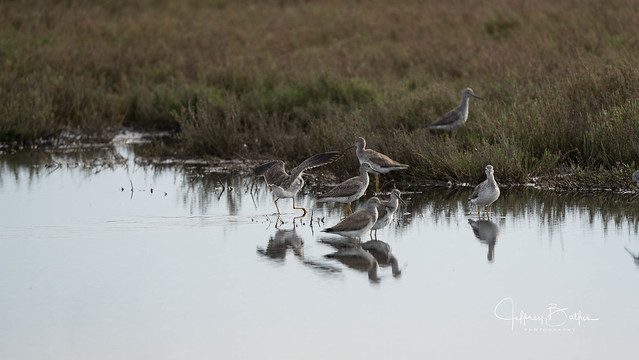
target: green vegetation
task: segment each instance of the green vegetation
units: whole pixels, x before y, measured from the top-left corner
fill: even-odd
[[[631,176],[639,150],[639,5],[626,2],[540,0],[531,2],[408,1],[258,1],[193,0],[71,1],[12,1],[0,3],[0,140],[21,143],[67,131],[107,135],[124,126],[142,129],[176,131],[177,141],[154,148],[156,154],[287,159],[295,163],[316,152],[347,148],[357,136],[366,136],[369,146],[411,166],[410,171],[395,174],[395,178],[476,182],[482,178],[485,164],[494,164],[499,182],[522,183],[532,176],[549,177],[559,168],[570,168],[577,183],[620,185]],[[431,134],[423,128],[458,103],[462,88],[469,87],[486,100],[471,100],[469,122],[452,138]],[[341,173],[353,173],[354,155],[334,167]]]

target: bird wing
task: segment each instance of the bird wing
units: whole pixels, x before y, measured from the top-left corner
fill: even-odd
[[[318,198],[322,198],[341,197],[348,196],[352,195],[356,193],[360,190],[360,181],[359,177],[353,177],[339,184],[327,192],[318,196]]]
[[[457,109],[453,109],[442,116],[431,124],[429,127],[436,126],[449,125],[453,123],[458,120],[461,116],[461,112]]]
[[[385,167],[408,167],[408,165],[400,163],[392,159],[386,155],[370,149],[365,149],[366,154],[369,160],[374,163],[380,166]]]
[[[254,170],[255,175],[262,176],[263,175],[268,185],[269,184],[280,186],[289,176],[284,169],[284,162],[280,160],[273,160],[258,166]]]
[[[389,209],[385,206],[377,206],[378,214],[378,219],[380,219],[384,217],[388,212],[391,209]],[[388,204],[389,203],[385,204],[388,205]]]
[[[336,151],[328,152],[315,155],[305,160],[298,166],[291,170],[291,176],[296,177],[302,173],[303,171],[321,166],[331,163],[339,159],[344,156],[344,154]]]
[[[483,187],[484,187],[487,182],[487,180],[484,181],[475,187],[469,199],[470,200],[476,199],[479,195],[479,193]]]
[[[364,210],[360,210],[347,217],[334,226],[331,227],[332,231],[336,232],[345,231],[349,231],[358,230],[363,228],[370,223],[371,219],[371,214],[365,208]]]

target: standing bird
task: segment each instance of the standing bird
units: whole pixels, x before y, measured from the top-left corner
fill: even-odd
[[[376,172],[369,163],[360,164],[360,175],[350,178],[339,184],[327,192],[318,196],[317,202],[331,202],[346,203],[347,205],[344,214],[345,218],[349,212],[352,213],[351,203],[364,195],[369,184],[369,179],[368,172]]]
[[[328,152],[315,155],[305,160],[291,171],[290,175],[285,171],[284,162],[280,160],[275,160],[262,164],[255,168],[255,175],[264,176],[268,186],[273,192],[275,200],[274,201],[278,214],[281,214],[277,202],[281,198],[293,198],[293,209],[300,209],[304,211],[303,216],[307,215],[307,211],[304,207],[295,207],[295,197],[299,190],[303,187],[304,183],[302,176],[304,171],[310,169],[331,163],[341,158],[343,154],[339,152]]]
[[[499,198],[500,194],[500,189],[494,177],[494,170],[492,165],[487,165],[485,168],[487,179],[475,187],[469,199],[468,200],[470,204],[478,206],[478,217],[480,214],[480,206],[486,206],[485,210],[487,216],[491,204]]]
[[[393,189],[390,195],[390,199],[387,201],[382,201],[383,206],[378,207],[378,218],[371,230],[371,238],[372,236],[372,231],[375,230],[375,239],[377,236],[377,230],[387,226],[392,222],[394,218],[394,214],[398,208],[400,202],[405,205],[405,203],[401,198],[401,192],[397,189]],[[384,206],[388,204],[388,207]]]
[[[335,225],[322,231],[329,233],[335,233],[349,238],[360,239],[362,235],[371,230],[378,218],[378,213],[377,206],[380,205],[387,207],[389,205],[383,205],[377,197],[372,197],[367,201],[365,209],[355,212]]]
[[[356,154],[361,165],[366,162],[370,164],[375,171],[384,174],[394,170],[402,170],[406,169],[410,166],[398,162],[383,154],[371,149],[366,149],[366,140],[362,137],[358,137],[355,142],[356,150]],[[375,174],[376,184],[376,193],[379,193],[379,174]]]
[[[427,127],[430,130],[441,130],[452,133],[462,126],[466,122],[468,117],[469,101],[469,97],[474,97],[479,99],[483,99],[475,95],[472,89],[467,88],[462,91],[461,102],[457,108],[451,110],[442,116]]]

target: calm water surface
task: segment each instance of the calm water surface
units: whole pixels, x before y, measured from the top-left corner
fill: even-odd
[[[476,212],[464,203],[472,189],[446,190],[439,189],[404,195],[408,202],[392,225],[378,232],[378,239],[390,243],[403,273],[394,277],[389,265],[378,268],[379,281],[370,281],[368,273],[324,256],[337,251],[333,244],[341,238],[320,231],[338,221],[343,207],[315,203],[309,186],[297,201],[309,209],[309,216],[294,223],[290,198],[278,202],[284,214],[276,226],[275,206],[263,182],[196,165],[138,165],[126,144],[99,148],[50,152],[26,151],[0,156],[0,359],[172,359],[179,358],[240,359],[471,358],[510,359],[514,358],[581,359],[636,357],[639,329],[639,265],[628,252],[639,253],[636,202],[620,195],[561,195],[533,190],[503,191],[490,219],[482,218],[475,233],[468,220],[478,220]]]

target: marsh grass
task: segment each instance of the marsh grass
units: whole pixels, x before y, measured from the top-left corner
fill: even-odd
[[[283,158],[295,164],[314,153],[350,147],[356,136],[366,136],[369,146],[411,166],[410,170],[392,175],[399,180],[448,180],[473,183],[481,180],[486,163],[494,164],[500,182],[521,184],[532,176],[549,175],[559,166],[580,169],[573,178],[584,183],[628,179],[639,152],[639,70],[636,65],[639,46],[639,5],[622,1],[556,1],[514,2],[495,0],[484,2],[446,1],[370,1],[365,5],[352,1],[107,1],[70,1],[60,2],[25,1],[0,3],[0,141],[26,142],[67,130],[92,133],[107,133],[123,126],[177,132],[177,142],[156,146],[157,154],[259,158]],[[451,138],[428,133],[423,127],[459,103],[461,89],[471,87],[486,100],[471,100],[469,122]],[[352,174],[357,159],[351,154],[332,166],[337,173]],[[606,172],[617,175],[600,178]]]

